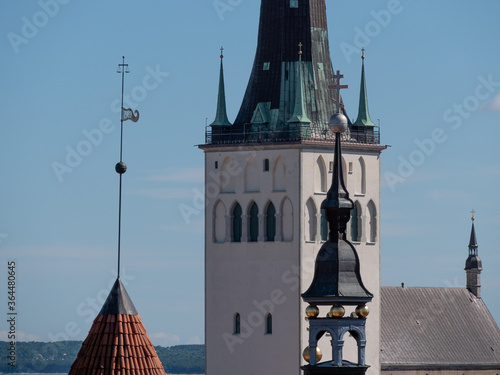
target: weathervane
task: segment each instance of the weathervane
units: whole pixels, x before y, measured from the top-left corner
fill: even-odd
[[[341,108],[345,108],[344,104],[341,101],[340,94],[340,90],[349,88],[349,85],[341,85],[341,79],[345,77],[344,76],[340,71],[341,70],[337,70],[337,73],[333,75],[333,79],[337,79],[337,83],[335,85],[329,86],[327,87],[330,89],[334,91],[334,98],[332,98],[332,101],[336,102],[338,104],[337,107],[337,113],[341,113]]]
[[[130,73],[130,71],[127,64],[125,64],[125,58],[123,55],[122,59],[122,63],[118,65],[117,73],[120,73],[122,77],[121,98],[121,125],[120,148],[120,160],[115,167],[115,171],[119,174],[120,178],[119,183],[119,202],[118,235],[118,266],[117,273],[118,279],[120,276],[120,269],[121,247],[121,217],[122,195],[122,176],[127,170],[127,165],[122,161],[123,151],[123,122],[130,119],[134,122],[137,122],[139,118],[139,113],[136,109],[135,113],[131,108],[127,109],[123,107],[124,99],[124,79],[125,73]]]

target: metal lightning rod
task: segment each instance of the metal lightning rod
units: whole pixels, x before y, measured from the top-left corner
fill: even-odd
[[[121,225],[122,191],[122,175],[126,172],[127,168],[126,164],[122,161],[123,151],[123,133],[124,111],[123,105],[124,99],[124,79],[125,73],[129,73],[128,64],[125,64],[125,58],[123,55],[122,59],[122,63],[118,65],[117,73],[121,74],[122,81],[121,92],[121,108],[120,117],[121,125],[120,148],[120,161],[115,165],[115,170],[119,175],[119,198],[118,239],[118,268],[117,273],[118,279],[120,276],[121,247]]]

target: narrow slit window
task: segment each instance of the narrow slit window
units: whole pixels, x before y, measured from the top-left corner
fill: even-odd
[[[268,313],[266,319],[266,334],[272,334],[272,314],[270,313]]]
[[[236,335],[241,333],[240,322],[240,314],[238,313],[236,313],[234,317],[234,334]]]
[[[269,159],[264,159],[264,168],[263,168],[265,172],[269,171],[269,167],[270,169],[269,165],[270,165]]]

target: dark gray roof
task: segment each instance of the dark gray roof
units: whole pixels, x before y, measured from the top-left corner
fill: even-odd
[[[128,294],[119,277],[118,277],[113,286],[99,314],[100,315],[138,315],[135,307]]]
[[[435,288],[381,287],[381,363],[383,369],[403,367],[418,367],[424,364],[440,367],[464,365],[500,369],[500,331],[482,299],[476,297],[464,288]]]

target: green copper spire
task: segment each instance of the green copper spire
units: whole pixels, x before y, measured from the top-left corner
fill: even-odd
[[[225,90],[223,70],[223,47],[221,47],[221,52],[220,59],[221,57],[220,69],[219,88],[217,106],[217,111],[216,116],[214,122],[210,126],[218,125],[221,126],[229,126],[233,125],[229,122],[229,120],[227,116],[225,96]]]
[[[306,124],[310,124],[311,120],[307,117],[307,113],[305,103],[303,99],[303,93],[302,70],[302,43],[299,43],[299,59],[296,78],[296,82],[295,99],[293,115],[291,117],[287,122],[289,123]],[[298,80],[298,84],[301,86],[296,85]]]
[[[359,106],[358,117],[353,125],[358,126],[368,126],[373,127],[376,125],[372,121],[369,114],[367,92],[366,88],[365,73],[364,62],[365,58],[364,53],[365,49],[363,47],[362,52],[362,69],[360,91],[360,97]]]

